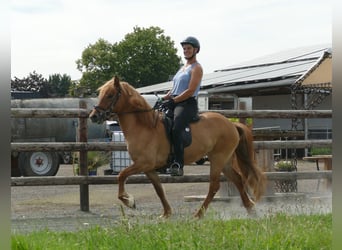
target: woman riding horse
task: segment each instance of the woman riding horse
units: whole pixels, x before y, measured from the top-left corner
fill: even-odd
[[[118,174],[118,197],[127,207],[135,208],[135,202],[134,197],[126,192],[125,183],[128,177],[135,174],[145,173],[153,185],[162,203],[164,211],[162,216],[167,217],[171,215],[171,208],[167,200],[157,172],[156,170],[164,167],[167,163],[170,150],[170,144],[166,134],[161,115],[149,105],[145,99],[128,83],[120,82],[119,78],[115,77],[99,88],[99,101],[88,117],[94,122],[101,123],[110,119],[113,115],[117,115],[122,130],[126,139],[127,149],[133,163]],[[256,166],[254,159],[253,136],[251,130],[243,124],[231,122],[221,114],[213,112],[206,112],[201,114],[198,122],[190,124],[192,135],[192,144],[184,149],[184,164],[191,164],[206,155],[210,162],[210,181],[208,194],[195,216],[202,217],[208,206],[219,189],[221,172],[234,183],[240,194],[243,204],[247,211],[251,211],[255,201],[259,200],[265,189],[265,176],[261,169]],[[249,191],[254,195],[254,201],[249,196]]]
[[[173,79],[173,88],[161,99],[166,100],[162,103],[173,112],[172,140],[174,153],[174,162],[170,165],[171,175],[174,176],[183,176],[184,156],[184,148],[182,134],[185,128],[198,113],[198,109],[197,98],[201,83],[203,72],[201,65],[197,61],[196,56],[200,50],[200,42],[194,37],[190,36],[181,42],[186,63],[176,74]]]

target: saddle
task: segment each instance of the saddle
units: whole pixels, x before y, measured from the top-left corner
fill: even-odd
[[[158,168],[158,172],[162,174],[168,174],[169,169],[168,169],[170,165],[174,162],[174,153],[172,137],[173,118],[173,114],[171,115],[167,112],[163,112],[162,120],[164,125],[165,131],[169,142],[171,146],[171,149],[168,157],[166,166],[163,167],[159,169]],[[182,133],[183,142],[184,148],[189,146],[192,142],[192,137],[190,125],[192,123],[198,122],[200,119],[199,115],[197,114],[189,123],[185,128]]]
[[[182,133],[183,142],[184,148],[189,146],[192,142],[192,138],[190,124],[193,123],[198,122],[200,119],[199,115],[197,114],[190,122],[185,128],[183,132]],[[173,116],[168,115],[166,112],[164,112],[162,118],[162,119],[167,137],[171,145],[173,145],[172,138],[172,134],[171,136],[173,124]]]

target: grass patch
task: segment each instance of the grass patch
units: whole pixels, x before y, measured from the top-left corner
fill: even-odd
[[[160,221],[152,220],[148,222],[139,223],[136,219],[132,220],[124,218],[112,227],[94,227],[76,232],[55,232],[47,230],[33,232],[26,234],[12,234],[11,238],[12,248],[16,250],[32,249],[36,250],[59,249],[63,250],[72,249],[127,249],[131,250],[152,249],[183,249],[212,249],[216,250],[221,249],[332,249],[332,213],[321,215],[292,215],[278,214],[256,219],[242,219],[220,220],[208,216],[201,220],[184,219]]]

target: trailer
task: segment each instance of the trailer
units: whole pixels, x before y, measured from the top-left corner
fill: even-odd
[[[78,118],[11,118],[11,142],[76,142],[77,138]],[[11,152],[11,176],[54,176],[58,171],[60,164],[66,164],[72,161],[71,152]],[[37,98],[33,99],[11,99],[11,108],[27,108],[31,109],[42,108],[59,108],[63,109],[72,108],[79,108],[80,98]],[[106,124],[98,124],[92,123],[89,119],[88,124],[88,141],[103,141],[108,140],[108,136],[106,128]],[[90,109],[97,104],[97,98],[81,98],[87,102],[87,109]]]

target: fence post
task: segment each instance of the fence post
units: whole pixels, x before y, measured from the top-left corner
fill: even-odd
[[[238,109],[241,110],[246,110],[246,103],[244,102],[239,102],[239,106]],[[247,125],[246,118],[241,118],[240,116],[239,121],[239,122],[244,124]]]
[[[80,187],[80,210],[83,211],[88,212],[89,210],[89,185],[87,184],[81,184]],[[78,139],[79,137],[79,142],[87,142],[87,118],[81,117],[79,119],[79,127],[78,132],[79,134]],[[80,170],[80,175],[82,176],[86,176],[88,175],[87,162],[87,150],[80,150],[79,158]],[[87,107],[86,101],[82,99],[79,101],[79,105],[80,109],[86,109]]]

